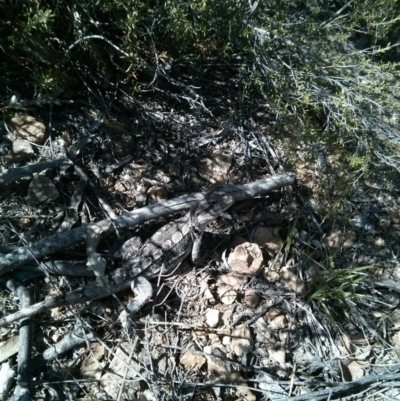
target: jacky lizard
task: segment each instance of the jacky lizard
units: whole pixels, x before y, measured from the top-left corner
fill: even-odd
[[[56,307],[71,305],[104,298],[113,293],[118,293],[130,287],[139,294],[131,301],[120,315],[120,320],[125,328],[129,328],[129,317],[138,311],[151,297],[154,292],[148,279],[170,275],[192,251],[192,258],[195,262],[199,256],[199,248],[203,233],[207,225],[216,219],[234,203],[234,198],[221,189],[215,189],[206,194],[188,213],[179,219],[171,222],[164,226],[145,242],[135,257],[128,261],[121,267],[110,272],[106,277],[107,286],[96,280],[81,288],[43,301],[22,309],[15,313],[0,319],[0,327],[18,320],[33,316]]]

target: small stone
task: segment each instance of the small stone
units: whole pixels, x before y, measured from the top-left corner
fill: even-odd
[[[234,303],[236,299],[237,295],[236,291],[233,290],[230,286],[225,284],[220,284],[217,289],[217,293],[219,297],[221,302],[226,305],[230,305]]]
[[[305,283],[297,276],[296,272],[291,268],[286,266],[281,269],[279,277],[279,282],[281,283],[287,288],[292,291],[296,293],[297,295],[302,296],[306,295],[307,291]]]
[[[356,237],[356,233],[353,231],[347,231],[344,237],[343,248],[347,250],[348,249],[352,248],[355,244]]]
[[[245,304],[251,308],[256,308],[259,302],[259,298],[255,290],[249,289],[250,290],[246,290],[244,296],[244,300]]]
[[[25,139],[33,143],[38,144],[43,144],[47,137],[45,133],[46,127],[42,122],[38,121],[33,117],[26,114],[20,114],[11,119],[10,125],[13,129],[16,136],[20,138]]]
[[[257,229],[254,235],[254,242],[259,245],[262,250],[264,250],[272,257],[276,256],[282,248],[283,244],[282,240],[279,236],[279,228],[269,228],[261,227]]]
[[[199,172],[204,176],[211,182],[214,183],[224,181],[231,167],[233,161],[232,156],[223,150],[217,150],[212,154],[211,158],[207,158],[201,161],[199,167]]]
[[[124,386],[124,392],[126,399],[134,400],[134,395],[139,390],[140,384],[136,379],[137,377],[137,372],[140,371],[142,365],[132,360],[129,356],[132,352],[133,345],[128,342],[120,342],[112,354],[112,359],[107,368],[107,372],[102,377],[100,381],[103,389],[107,394],[109,399],[117,399],[122,382]],[[147,360],[143,356],[138,358],[140,362],[146,364]],[[146,398],[149,400],[152,398]]]
[[[141,191],[136,194],[136,203],[138,207],[140,207],[144,206],[146,202],[147,196],[145,192]]]
[[[19,156],[24,156],[28,158],[34,155],[34,151],[31,144],[27,141],[26,140],[17,138],[12,144],[12,153]]]
[[[357,360],[353,360],[347,364],[347,367],[350,372],[352,381],[353,380],[358,380],[365,376],[365,372],[369,369],[370,365],[368,362]]]
[[[246,354],[250,353],[254,349],[254,345],[249,327],[244,324],[242,324],[232,329],[232,335],[231,348],[234,353],[239,357],[241,357]]]
[[[31,224],[31,220],[27,218],[22,218],[18,220],[17,219],[17,223],[19,227],[26,227],[30,225]]]
[[[343,234],[344,233],[340,230],[335,230],[329,235],[325,238],[325,244],[332,250],[338,250],[342,245],[344,249],[349,249],[354,246],[356,235],[354,231],[349,231]]]
[[[258,274],[263,264],[263,258],[262,253],[260,248],[257,244],[253,243],[246,242],[242,244],[237,246],[236,246],[233,252],[229,255],[228,260],[228,264],[233,271],[240,274],[244,274],[254,276]]]
[[[220,377],[226,377],[227,374],[232,371],[232,365],[226,360],[227,358],[226,351],[225,347],[221,344],[216,343],[209,346],[205,346],[203,349],[207,362],[208,371],[216,374]]]
[[[18,352],[19,341],[19,337],[18,335],[9,338],[5,341],[0,344],[0,362],[2,362],[12,356]]]
[[[269,358],[273,364],[277,364],[282,367],[284,367],[286,363],[286,355],[284,350],[280,349],[272,350],[274,349],[270,349],[268,350]]]
[[[395,347],[399,347],[400,345],[400,331],[397,331],[392,337],[392,345]]]
[[[226,285],[235,290],[241,290],[246,283],[247,283],[248,279],[246,276],[240,274],[234,273],[230,273],[226,274],[223,274],[219,276],[217,281],[217,285]]]
[[[9,391],[15,380],[16,376],[16,370],[11,366],[13,365],[11,361],[8,361],[1,364],[0,373],[0,400],[4,400],[8,399]]]
[[[215,327],[218,325],[220,318],[220,313],[218,310],[214,309],[208,309],[206,312],[206,322],[209,327]]]
[[[278,281],[280,276],[278,272],[274,270],[265,270],[264,272],[264,276],[265,280],[271,283],[276,283],[274,282]]]
[[[140,401],[156,401],[158,400],[158,396],[151,391],[152,390],[147,389],[146,390],[145,389],[141,395]]]
[[[287,319],[283,313],[278,309],[274,308],[267,312],[264,317],[265,320],[273,330],[279,330],[284,328],[287,327],[288,323]]]
[[[189,371],[198,371],[203,367],[206,362],[206,359],[203,355],[190,352],[185,352],[181,357],[179,362],[182,367]]]

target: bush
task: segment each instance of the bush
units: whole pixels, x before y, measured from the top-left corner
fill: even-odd
[[[376,158],[399,170],[399,129],[396,112],[399,108],[398,91],[398,70],[394,43],[389,42],[398,32],[399,1],[370,0],[349,2],[312,0],[299,2],[284,1],[251,3],[232,0],[160,1],[126,1],[116,0],[100,1],[27,0],[1,3],[5,17],[0,24],[0,37],[9,39],[0,46],[3,56],[0,65],[2,90],[0,96],[5,103],[14,95],[27,99],[64,98],[73,99],[77,93],[99,100],[114,96],[117,87],[128,93],[140,93],[141,85],[152,83],[157,71],[167,68],[170,60],[175,60],[169,75],[190,86],[190,76],[200,76],[205,68],[229,68],[229,76],[239,81],[243,90],[241,100],[251,97],[262,99],[281,121],[290,121],[297,133],[297,138],[333,148],[349,160],[364,160],[366,165]],[[196,74],[181,74],[189,70]]]

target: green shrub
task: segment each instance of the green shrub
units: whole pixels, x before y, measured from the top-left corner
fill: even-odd
[[[360,1],[349,2],[328,0],[254,2],[252,9],[249,2],[232,0],[154,1],[113,0],[80,2],[75,0],[26,0],[0,3],[4,15],[0,27],[2,60],[0,66],[2,102],[7,102],[13,94],[29,99],[49,96],[53,98],[72,98],[78,94],[97,98],[110,97],[117,87],[131,94],[153,81],[155,66],[162,68],[170,58],[175,60],[174,67],[169,73],[173,78],[183,80],[185,85],[193,84],[189,77],[196,79],[208,68],[227,69],[229,78],[238,80],[241,86],[242,101],[251,98],[264,99],[266,104],[285,125],[289,121],[299,140],[323,144],[337,154],[343,147],[353,160],[365,160],[367,165],[375,157],[387,164],[399,169],[398,83],[395,44],[390,42],[398,32],[399,1]]]

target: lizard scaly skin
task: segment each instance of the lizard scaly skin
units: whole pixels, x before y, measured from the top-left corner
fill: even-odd
[[[137,312],[151,297],[154,290],[148,280],[157,277],[162,277],[171,273],[189,254],[194,248],[198,254],[199,245],[205,227],[231,206],[234,202],[234,198],[222,190],[214,190],[206,195],[191,211],[181,218],[164,226],[146,241],[135,257],[125,263],[122,267],[110,272],[106,278],[107,286],[96,280],[81,288],[43,301],[30,306],[10,315],[0,319],[0,327],[19,320],[36,315],[56,307],[66,306],[104,298],[112,294],[120,292],[130,287],[140,294],[128,304],[126,310],[121,313],[120,319],[124,327],[129,327],[129,316]],[[194,255],[196,259],[198,255]]]

